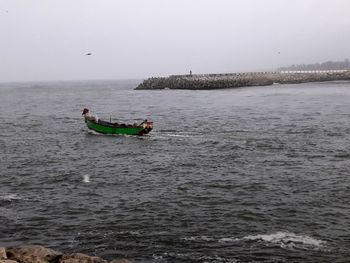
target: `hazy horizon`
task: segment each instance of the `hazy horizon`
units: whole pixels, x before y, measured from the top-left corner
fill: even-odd
[[[29,0],[2,0],[0,4],[0,32],[2,36],[0,43],[0,82],[33,81],[120,79],[140,79],[156,76],[165,76],[173,74],[187,74],[191,69],[194,74],[270,70],[294,64],[308,64],[329,61],[341,61],[349,57],[350,49],[350,17],[346,14],[350,8],[350,2],[345,0],[298,0],[294,1],[256,0],[217,1],[201,0],[183,1],[150,0],[146,1],[138,0],[121,1],[115,0],[98,1],[94,0],[59,1]]]

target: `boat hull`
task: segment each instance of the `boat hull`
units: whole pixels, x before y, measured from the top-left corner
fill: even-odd
[[[120,126],[115,126],[109,123],[101,121],[102,122],[98,121],[97,122],[85,116],[85,120],[86,124],[89,129],[99,133],[105,134],[126,135],[143,135],[148,133],[153,129],[149,127],[147,127],[130,125]]]

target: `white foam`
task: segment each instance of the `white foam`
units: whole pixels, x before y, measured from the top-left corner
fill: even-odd
[[[216,239],[206,236],[193,236],[189,237],[185,237],[181,238],[182,240],[189,241],[213,241]]]
[[[198,133],[190,132],[183,132],[175,131],[173,132],[157,132],[153,134],[156,134],[158,137],[163,138],[167,138],[171,137],[181,139],[187,139],[192,138],[190,139],[201,137],[202,135]]]
[[[236,242],[241,240],[238,238],[231,237],[229,238],[222,238],[218,240],[218,242],[223,243]]]
[[[196,242],[204,241],[209,242],[229,243],[243,241],[261,241],[274,244],[279,246],[282,248],[289,248],[294,249],[292,248],[305,249],[325,249],[326,242],[321,240],[316,239],[306,235],[298,235],[294,233],[280,231],[275,233],[269,234],[249,235],[242,238],[229,237],[225,237],[218,239],[212,237],[204,236],[193,236],[185,237],[181,238],[182,240]]]
[[[88,133],[95,135],[104,135],[106,134],[99,133],[93,130],[88,130]]]
[[[187,138],[189,138],[193,137],[193,136],[185,134],[172,134],[168,133],[170,134],[164,134],[165,136],[172,137]]]
[[[152,257],[153,259],[157,260],[161,260],[164,258],[162,257],[164,256],[160,255],[153,254]]]
[[[88,183],[90,183],[90,176],[88,174],[84,174],[86,175],[83,175],[83,182]]]
[[[6,194],[0,195],[0,200],[7,201],[19,200],[23,200],[24,199],[16,194],[12,194],[12,193],[10,194]]]
[[[215,254],[213,255],[201,255],[197,253],[182,253],[166,252],[161,255],[152,254],[152,258],[156,260],[162,262],[167,258],[172,259],[182,260],[182,262],[193,262],[193,261],[197,262],[210,263],[208,262],[215,263],[223,262],[228,263],[235,263],[239,262],[239,261],[233,258],[224,258],[220,256]]]
[[[322,246],[327,242],[324,241],[315,239],[311,237],[304,235],[298,235],[293,233],[285,232],[275,232],[277,233],[270,234],[254,235],[250,235],[243,238],[245,240],[260,240],[271,243],[279,245],[282,247],[302,247],[304,246],[309,247],[313,247],[318,248]]]
[[[227,263],[235,263],[239,262],[238,260],[230,258],[225,258],[221,257],[218,255],[214,255],[210,256],[201,256],[199,259],[204,262],[207,263],[211,262],[214,263],[224,262]]]

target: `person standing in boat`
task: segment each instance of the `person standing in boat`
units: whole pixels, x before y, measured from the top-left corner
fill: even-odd
[[[98,118],[97,116],[93,116],[90,111],[89,109],[85,108],[84,109],[82,115],[85,115],[83,116],[87,117],[92,120],[98,122]]]

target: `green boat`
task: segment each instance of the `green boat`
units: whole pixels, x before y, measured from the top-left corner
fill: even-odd
[[[148,134],[153,128],[153,122],[145,120],[140,124],[124,124],[108,122],[97,118],[91,115],[89,109],[84,108],[82,115],[84,115],[85,123],[89,129],[99,133],[106,134],[129,135],[141,135]]]

